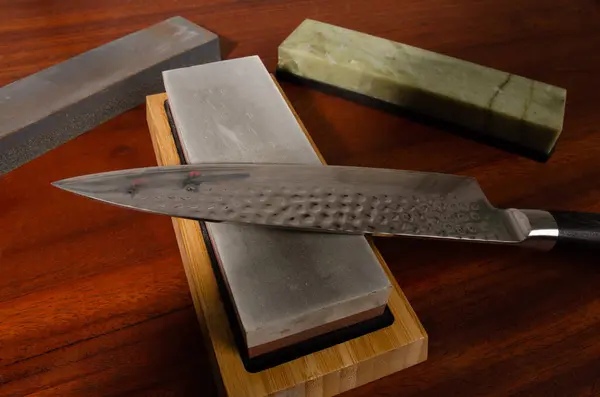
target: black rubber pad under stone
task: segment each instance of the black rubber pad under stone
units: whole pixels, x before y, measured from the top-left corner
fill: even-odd
[[[347,341],[367,334],[389,326],[393,323],[395,319],[390,309],[386,307],[383,314],[377,317],[312,338],[295,344],[254,357],[249,357],[247,347],[245,343],[240,325],[235,314],[235,310],[223,279],[212,243],[204,222],[199,222],[204,241],[211,261],[211,265],[217,281],[220,296],[224,306],[240,357],[247,371],[253,373],[262,371]],[[165,101],[164,105],[170,127],[181,164],[187,163],[179,137],[173,120],[168,101]]]

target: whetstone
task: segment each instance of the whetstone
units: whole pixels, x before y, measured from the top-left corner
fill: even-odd
[[[110,119],[134,107],[144,103],[147,95],[164,92],[164,88],[161,71],[221,60],[219,36],[180,17],[173,17],[142,30],[135,32],[74,57],[5,86],[0,89],[0,175],[13,170]]]
[[[223,290],[218,268],[211,253],[211,244],[207,239],[201,222],[179,218],[171,218],[194,306],[220,394],[230,397],[280,397],[284,396],[311,397],[327,397],[340,394],[425,361],[428,355],[428,336],[384,260],[371,240],[367,238],[382,267],[392,283],[393,288],[387,304],[394,320],[390,325],[352,334],[345,333],[319,343],[314,339],[309,340],[310,352],[292,345],[287,352],[276,351],[266,360],[252,363],[242,345],[240,333],[235,324],[236,320],[227,295]],[[167,97],[165,93],[147,97],[147,121],[158,165],[176,165],[185,163],[174,127],[168,114]],[[321,160],[325,162],[282,89],[272,75],[275,83],[303,131]]]
[[[438,53],[341,27],[309,19],[302,22],[278,47],[278,73],[295,77],[363,96],[391,106],[459,127],[462,134],[541,161],[549,158],[562,131],[566,100],[566,90],[562,88]]]
[[[206,226],[241,327],[249,355],[253,356],[266,353],[349,324],[382,314],[391,292],[391,284],[364,236],[289,232],[256,226],[249,226],[208,222]],[[170,107],[183,152],[188,163],[216,162],[320,163],[320,160],[258,56],[252,56],[163,72]]]

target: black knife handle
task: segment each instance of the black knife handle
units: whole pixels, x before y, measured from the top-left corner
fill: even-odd
[[[549,211],[556,221],[558,230],[558,236],[555,248],[600,248],[600,214],[594,213],[575,212],[565,211]]]

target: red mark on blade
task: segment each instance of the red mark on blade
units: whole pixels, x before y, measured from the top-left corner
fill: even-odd
[[[144,178],[136,178],[138,179],[134,179],[132,182],[133,185],[140,185],[145,183],[148,181]]]

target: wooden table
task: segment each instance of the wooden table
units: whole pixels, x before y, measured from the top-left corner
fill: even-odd
[[[234,44],[226,58],[259,54],[271,71],[275,67],[277,46],[306,16],[415,45],[565,87],[568,91],[565,131],[551,160],[544,165],[457,137],[452,134],[290,84],[282,85],[329,163],[439,171],[476,176],[495,205],[600,212],[600,3],[596,0],[519,1],[375,0],[367,2],[343,0],[313,1],[81,1],[1,1],[0,81],[2,85],[177,13],[221,35]],[[100,204],[54,189],[49,182],[70,176],[115,169],[156,165],[142,106],[0,178],[0,396],[170,396],[211,395],[215,391],[170,220]],[[600,395],[600,276],[598,255],[542,253],[498,247],[387,239],[376,242],[430,335],[429,361],[356,390],[346,395],[461,396],[587,396]]]

